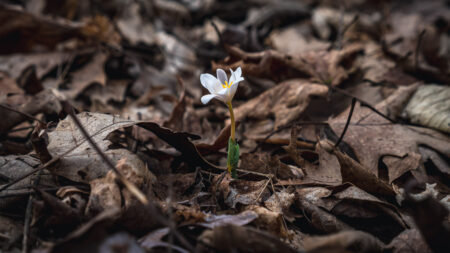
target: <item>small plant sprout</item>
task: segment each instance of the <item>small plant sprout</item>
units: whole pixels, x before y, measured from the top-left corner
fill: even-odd
[[[233,179],[237,177],[236,172],[237,165],[239,160],[239,146],[236,141],[235,136],[235,121],[234,114],[232,106],[232,100],[235,94],[239,83],[245,79],[240,75],[242,75],[242,71],[240,67],[239,67],[234,71],[230,69],[231,75],[229,81],[225,71],[221,69],[217,69],[217,78],[210,74],[201,74],[200,77],[201,84],[208,90],[210,94],[202,96],[201,100],[203,104],[207,104],[211,99],[215,98],[221,101],[226,104],[228,108],[230,113],[231,127],[231,133],[228,144],[228,151],[227,162],[228,172],[232,175]]]

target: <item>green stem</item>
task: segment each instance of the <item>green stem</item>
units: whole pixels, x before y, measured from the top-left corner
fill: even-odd
[[[236,171],[237,164],[239,159],[239,147],[237,143],[236,144],[235,133],[235,119],[231,101],[227,103],[228,108],[230,112],[230,116],[231,132],[229,141],[228,150],[227,165],[228,171],[232,176],[233,178],[237,178]]]

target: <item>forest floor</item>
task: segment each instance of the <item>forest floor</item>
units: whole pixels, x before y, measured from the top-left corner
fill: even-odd
[[[305,0],[301,1],[251,0],[242,1],[196,0],[149,1],[133,0],[94,1],[50,0],[0,1],[0,252],[327,252],[450,252],[450,5],[448,1]],[[235,179],[227,171],[227,149],[231,131],[230,113],[226,105],[215,98],[205,105],[200,98],[210,92],[202,86],[200,75],[207,73],[216,76],[216,70],[235,71],[240,67],[243,78],[232,101],[236,123],[236,138],[241,153]]]

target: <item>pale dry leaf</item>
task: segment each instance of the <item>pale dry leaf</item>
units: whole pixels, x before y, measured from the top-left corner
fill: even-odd
[[[125,8],[125,12],[122,16],[117,22],[117,26],[119,30],[123,37],[129,41],[131,45],[138,45],[139,43],[143,43],[148,45],[152,45],[155,41],[155,30],[152,24],[144,22],[140,14],[140,5],[136,3],[132,3],[128,8]]]
[[[35,67],[36,72],[36,76],[40,79],[46,74],[53,69],[59,66],[73,58],[73,53],[61,52],[48,52],[44,53],[34,53],[24,54],[2,55],[0,57],[0,70],[1,70],[7,73],[13,78],[19,78],[25,69],[31,66]]]
[[[416,91],[405,108],[405,113],[412,123],[418,124],[439,130],[443,132],[450,133],[450,87],[446,86],[430,84],[431,85],[421,85]]]
[[[253,221],[258,218],[258,214],[256,212],[249,210],[247,210],[235,215],[231,215],[223,214],[219,215],[207,214],[205,218],[205,222],[198,224],[211,229],[218,226],[221,226],[229,224],[237,226],[243,226]]]
[[[64,155],[60,160],[58,168],[54,169],[53,173],[66,177],[77,182],[87,182],[105,176],[109,169],[97,153],[92,147],[70,117],[59,122],[58,126],[52,131],[48,133],[49,141],[48,150],[53,157]],[[121,128],[135,125],[135,121],[127,120],[114,116],[105,114],[84,112],[77,115],[82,124],[93,140],[99,147],[102,151],[106,152],[109,158],[116,162],[123,157],[127,157],[129,161],[134,161],[137,163],[142,163],[136,155],[124,149],[114,150],[108,150],[108,146],[113,143],[106,138],[110,133]],[[68,154],[65,154],[73,148],[76,148]]]
[[[296,25],[290,26],[284,29],[275,31],[270,35],[269,39],[274,48],[284,53],[292,55],[298,55],[304,53],[308,51],[318,51],[325,50],[330,47],[330,43],[322,41],[316,39],[312,36],[307,36],[302,33],[304,25],[300,24],[301,25]]]
[[[282,238],[288,238],[288,233],[287,229],[283,220],[283,214],[279,212],[272,211],[264,207],[255,205],[251,205],[246,208],[246,210],[250,210],[255,212],[259,216],[253,222],[257,227],[262,228],[272,234]]]
[[[284,189],[282,191],[273,193],[271,197],[265,201],[264,200],[264,205],[270,210],[274,212],[284,213],[282,212],[285,211],[289,209],[294,202],[295,198],[295,194],[294,193],[290,193],[288,190]]]

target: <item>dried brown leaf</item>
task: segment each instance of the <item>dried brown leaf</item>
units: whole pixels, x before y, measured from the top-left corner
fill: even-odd
[[[342,253],[361,252],[370,253],[383,252],[384,244],[377,239],[371,235],[367,233],[359,231],[343,231],[338,233],[330,235],[309,237],[304,240],[304,246],[306,251],[312,253],[332,253],[330,252]]]
[[[328,90],[327,86],[311,83],[308,81],[300,79],[294,79],[279,84],[273,88],[250,100],[235,109],[235,115],[238,120],[244,120],[245,118],[261,120],[273,117],[275,121],[273,128],[274,130],[281,126],[291,123],[299,117],[309,104],[312,99],[317,96],[322,97],[326,96]]]
[[[358,160],[371,174],[380,176],[378,163],[383,156],[401,157],[415,157],[414,154],[419,154],[418,148],[422,145],[429,146],[447,156],[450,156],[450,150],[448,146],[450,139],[446,136],[434,130],[401,124],[393,124],[366,107],[356,106],[351,122],[343,139],[353,150]],[[392,95],[374,107],[379,111],[393,118],[401,112],[402,107],[415,90],[417,86],[409,86],[400,88]],[[336,118],[331,120],[330,125],[335,133],[341,133],[343,129],[348,116],[348,110]],[[401,170],[422,173],[417,168],[417,163],[408,163],[411,165]],[[352,162],[344,156],[340,156],[340,162],[347,161]],[[388,167],[388,171],[397,170],[397,167]],[[389,171],[389,175],[398,175],[399,173]],[[385,181],[392,181],[396,178],[390,178]]]
[[[272,253],[277,252],[294,253],[298,253],[298,251],[292,248],[287,244],[281,241],[277,238],[260,230],[253,229],[248,227],[227,225],[214,228],[215,229],[205,231],[198,239],[197,252],[230,252],[234,250],[241,252],[261,252]]]

